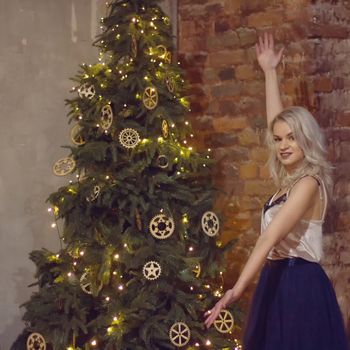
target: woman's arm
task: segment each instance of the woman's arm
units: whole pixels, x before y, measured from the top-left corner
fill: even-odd
[[[259,42],[255,45],[258,62],[263,71],[265,75],[266,104],[267,120],[268,126],[272,122],[276,115],[280,113],[283,109],[280,92],[278,84],[278,79],[276,69],[282,57],[283,52],[284,48],[275,53],[274,46],[274,42],[272,34],[264,33],[264,37],[259,37]]]
[[[238,279],[233,288],[226,292],[223,298],[218,301],[214,308],[207,312],[206,315],[209,315],[205,322],[206,326],[210,327],[219,314],[222,308],[235,301],[240,297],[249,284],[260,270],[264,263],[270,250],[292,230],[294,226],[298,223],[313,204],[318,193],[318,183],[313,177],[307,176],[298,181],[291,192],[287,200],[265,231],[260,235],[252,252]]]

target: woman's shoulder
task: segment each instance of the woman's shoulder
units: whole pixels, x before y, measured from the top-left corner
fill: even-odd
[[[290,192],[291,193],[297,193],[307,195],[314,195],[318,190],[319,185],[321,180],[316,176],[315,175],[305,174],[298,178],[292,185],[287,192],[289,197]]]

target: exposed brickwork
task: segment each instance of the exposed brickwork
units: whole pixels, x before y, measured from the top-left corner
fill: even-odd
[[[231,254],[226,279],[229,286],[234,282],[255,241],[260,229],[260,212],[262,204],[275,189],[270,179],[265,164],[268,155],[264,145],[265,111],[263,75],[256,62],[254,46],[258,34],[266,30],[274,32],[278,46],[285,45],[285,60],[279,69],[284,105],[302,105],[310,109],[326,131],[331,159],[336,168],[334,200],[326,222],[325,249],[326,256],[323,263],[334,284],[349,332],[350,328],[350,237],[347,233],[350,229],[350,137],[350,1],[264,0],[179,0],[179,47],[181,64],[186,70],[192,85],[193,124],[197,134],[197,147],[211,147],[217,163],[214,176],[217,186],[226,192],[217,200],[217,209],[223,213],[224,221],[223,241],[238,237],[238,244]]]

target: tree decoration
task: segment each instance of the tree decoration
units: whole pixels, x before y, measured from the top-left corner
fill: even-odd
[[[131,128],[127,128],[123,130],[122,131],[119,135],[119,141],[123,147],[127,148],[128,149],[135,148],[138,144],[140,142],[140,138],[138,132],[135,130]]]
[[[160,168],[164,169],[168,167],[169,163],[168,158],[164,155],[159,155],[157,159],[157,163]]]
[[[162,123],[162,134],[165,139],[167,139],[169,135],[169,125],[167,121],[165,120],[163,120]]]
[[[157,107],[158,103],[158,93],[156,88],[154,87],[148,87],[144,90],[143,99],[143,103],[145,107],[149,110],[152,110]]]
[[[90,271],[88,270],[81,275],[80,282],[80,286],[83,291],[88,294],[93,294],[92,284],[91,279]],[[102,285],[99,285],[98,289],[98,293],[102,288]]]
[[[173,77],[167,75],[165,78],[165,83],[169,92],[172,93],[175,91],[175,81]]]
[[[134,35],[132,35],[131,44],[131,54],[133,58],[136,58],[137,57],[138,49],[137,45],[137,41]]]
[[[131,57],[127,55],[126,56],[122,56],[118,61],[118,65],[125,66],[123,65],[127,65],[126,64],[131,62]]]
[[[86,199],[88,202],[92,202],[96,200],[100,194],[101,188],[99,185],[95,185],[93,188],[92,192],[91,192],[90,196],[86,197]]]
[[[149,228],[150,232],[155,238],[160,239],[166,239],[170,237],[173,233],[175,228],[175,224],[173,219],[172,218],[168,218],[166,215],[162,214],[157,214],[159,215],[154,216],[151,221],[149,225]]]
[[[135,215],[136,225],[139,231],[143,230],[142,229],[142,219],[139,211],[136,207],[135,210]]]
[[[78,124],[76,124],[71,130],[71,139],[74,144],[79,146],[85,144],[85,141],[82,135],[81,134],[82,129],[80,125]]]
[[[96,93],[95,88],[94,86],[87,83],[85,83],[78,89],[78,93],[81,98],[83,98],[92,99],[95,95]]]
[[[39,333],[33,333],[29,335],[27,339],[27,350],[46,350],[46,342],[44,337]]]
[[[71,173],[75,170],[76,166],[76,163],[74,159],[69,157],[64,158],[60,159],[54,164],[53,169],[53,171],[56,176],[63,176],[67,175]]]
[[[114,119],[112,107],[108,104],[104,106],[103,107],[101,111],[101,116],[100,125],[103,130],[107,130],[112,126],[113,120]]]
[[[170,329],[169,333],[169,337],[173,345],[180,347],[187,345],[190,340],[191,336],[191,333],[189,328],[186,323],[182,322],[175,322]]]
[[[214,212],[210,211],[208,211],[203,214],[201,222],[202,224],[202,228],[205,233],[206,234],[211,237],[215,236],[219,233],[220,225],[219,220],[217,216]]]
[[[234,320],[233,316],[231,312],[225,309],[222,309],[220,313],[217,319],[217,320],[214,321],[214,325],[218,332],[219,331],[221,333],[227,333],[231,332],[234,326]]]
[[[197,278],[199,278],[201,273],[201,267],[200,263],[197,263],[193,270],[192,270]]]
[[[155,261],[150,261],[146,263],[143,268],[143,273],[144,277],[148,280],[154,280],[159,278],[161,274],[161,267],[159,263]]]

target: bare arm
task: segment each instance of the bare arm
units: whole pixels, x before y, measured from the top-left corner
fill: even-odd
[[[223,298],[219,300],[213,309],[206,313],[208,316],[205,322],[206,326],[210,327],[219,314],[222,308],[235,301],[239,298],[256,275],[261,269],[265,261],[270,250],[292,230],[294,226],[298,223],[313,204],[315,196],[318,192],[318,185],[315,179],[311,177],[304,177],[295,185],[287,201],[264,232],[260,236],[246,264],[243,269],[239,278],[232,289],[228,290],[225,294]]]
[[[263,71],[265,75],[266,104],[267,120],[268,126],[272,122],[276,115],[280,113],[283,109],[282,101],[280,92],[278,84],[278,79],[276,69],[282,57],[283,52],[283,48],[276,53],[275,54],[273,36],[270,34],[264,33],[264,37],[259,37],[259,41],[256,45],[256,51],[257,57],[259,64]]]

